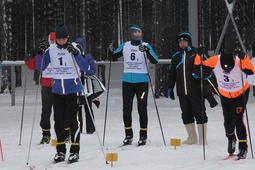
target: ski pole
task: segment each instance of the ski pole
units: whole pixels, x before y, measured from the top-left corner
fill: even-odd
[[[21,121],[20,134],[19,145],[21,145],[21,141],[23,126],[23,121],[24,115],[25,101],[26,90],[27,76],[27,68],[25,68],[25,73],[24,88],[23,99],[22,112]]]
[[[103,147],[105,142],[106,127],[107,118],[108,108],[109,93],[110,85],[111,71],[112,56],[111,55],[109,59],[110,59],[109,69],[108,80],[107,94],[106,98],[106,102],[105,115],[104,124],[103,139]],[[107,56],[109,56],[109,48],[107,51]]]
[[[202,130],[203,146],[203,157],[205,161],[205,136],[204,132],[205,134],[204,125],[204,89],[203,72],[202,63],[204,56],[205,55],[201,55],[201,57],[200,62],[201,60],[200,67],[200,81],[201,85],[200,83],[201,87],[200,86],[201,90],[201,108],[202,124]]]
[[[3,151],[2,148],[2,143],[0,138],[0,149],[1,153],[2,161],[4,161]]]
[[[31,149],[32,139],[34,128],[35,121],[37,108],[38,98],[39,89],[41,80],[42,72],[42,68],[44,60],[44,49],[43,52],[41,62],[40,68],[38,82],[39,80],[38,86],[37,84],[36,95],[35,104],[33,117],[32,126],[31,134],[30,138],[29,147],[27,161],[27,166],[29,163]]]
[[[150,87],[151,89],[152,94],[155,107],[159,123],[162,136],[164,145],[166,146],[165,138],[164,135],[162,126],[160,118],[158,109],[155,97],[155,95],[152,84],[151,78],[149,73],[147,59],[145,53],[146,52],[143,52],[145,63],[148,74]]]
[[[92,121],[94,125],[96,134],[97,134],[98,139],[103,155],[106,162],[107,165],[108,163],[106,159],[106,156],[102,146],[102,143],[99,136],[95,123],[91,110],[91,109],[88,102],[84,87],[82,83],[78,69],[76,63],[75,59],[73,54],[71,53],[72,58],[75,68],[77,75],[82,87],[82,91],[84,94],[85,100],[88,107],[89,112],[92,119]]]

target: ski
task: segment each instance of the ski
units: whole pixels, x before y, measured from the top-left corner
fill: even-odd
[[[237,155],[233,154],[231,155],[230,155],[224,158],[223,160],[229,160],[229,159],[237,157]]]

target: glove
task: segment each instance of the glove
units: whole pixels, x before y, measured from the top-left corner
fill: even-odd
[[[32,58],[31,55],[32,54],[26,53],[24,56],[24,61],[26,62]]]
[[[79,53],[77,49],[70,43],[68,43],[67,48],[68,52],[74,55],[75,56],[77,56]]]
[[[197,54],[201,56],[202,55],[206,53],[206,51],[205,47],[199,47],[197,51]]]
[[[109,48],[110,52],[113,52],[114,49],[113,44],[114,46],[113,42],[111,42],[108,47],[108,50]]]
[[[47,43],[45,39],[44,39],[40,42],[39,46],[38,53],[40,55],[42,55],[47,48]]]
[[[168,88],[168,92],[167,95],[168,93],[168,98],[173,99],[171,100],[175,100],[175,98],[173,88]]]
[[[192,73],[192,75],[195,79],[199,78],[199,75],[195,74],[197,73]]]
[[[243,58],[244,60],[246,56],[244,52],[242,51],[237,51],[237,54],[239,58],[243,60]]]
[[[139,45],[139,51],[143,52],[147,52],[149,49],[147,46],[143,45]]]

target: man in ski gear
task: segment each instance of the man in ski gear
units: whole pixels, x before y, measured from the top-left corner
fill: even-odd
[[[77,49],[78,47],[83,57],[87,59],[89,64],[89,69],[85,72],[81,71],[81,80],[84,87],[84,88],[86,88],[85,81],[85,77],[83,76],[87,75],[90,76],[95,75],[96,71],[96,67],[93,56],[89,53],[86,53],[86,39],[82,38],[78,38],[74,41],[77,43]],[[93,113],[92,104],[91,98],[88,96],[87,98],[89,106],[88,106],[86,102],[84,101],[83,105],[84,105],[86,120],[86,130],[87,134],[93,134],[95,130],[95,128],[93,122],[94,117]],[[82,120],[82,106],[80,106],[79,109],[79,118],[80,122],[84,122]],[[93,119],[91,116],[89,111],[89,107],[93,117]],[[83,123],[81,123],[81,133],[82,131],[82,127]]]
[[[248,151],[247,139],[246,128],[243,119],[246,106],[248,100],[249,90],[249,84],[244,74],[251,75],[255,73],[255,69],[248,55],[241,51],[236,51],[234,55],[229,53],[223,53],[219,55],[213,56],[207,60],[201,62],[201,56],[197,55],[195,61],[195,65],[199,66],[201,63],[206,66],[213,68],[217,79],[218,86],[218,90],[220,94],[222,108],[223,110],[224,122],[225,132],[228,139],[228,151],[231,156],[235,152],[236,138],[236,133],[239,141],[239,148],[238,159],[245,159]]]
[[[53,100],[52,101],[53,96],[51,90],[52,92],[52,80],[53,82],[50,63],[47,68],[43,71],[42,72],[40,81],[41,87],[42,85],[41,92],[42,109],[40,125],[42,129],[42,134],[43,136],[40,142],[40,144],[49,144],[50,142],[51,137],[50,128],[51,130],[50,118],[52,110]],[[36,68],[36,58],[38,57],[34,56],[36,57],[31,58],[26,61],[25,62],[29,70],[35,70]],[[54,43],[56,39],[55,32],[52,32],[49,36],[49,43],[50,45]],[[65,124],[67,124],[65,129],[66,139],[70,138],[69,137],[69,132],[70,128],[68,127],[68,123]],[[40,43],[42,47],[47,48],[47,46],[46,41],[44,41]]]
[[[39,47],[38,54],[36,62],[36,67],[38,71],[42,71],[51,63],[53,79],[52,90],[53,95],[53,99],[54,117],[55,125],[54,125],[57,138],[57,153],[54,158],[54,161],[57,162],[64,161],[66,152],[65,137],[65,118],[69,119],[69,123],[71,132],[71,140],[70,155],[68,159],[69,162],[73,162],[78,161],[79,157],[80,143],[80,132],[79,123],[77,119],[78,113],[78,96],[82,91],[82,86],[80,81],[78,75],[77,71],[81,70],[87,72],[89,65],[87,59],[84,59],[77,48],[75,43],[68,43],[69,36],[69,32],[66,26],[61,25],[56,27],[55,31],[56,35],[56,44],[52,44],[47,50],[41,45]]]
[[[137,145],[145,145],[147,138],[147,128],[148,120],[147,109],[148,87],[149,77],[147,67],[147,62],[150,61],[150,63],[155,64],[158,62],[158,58],[152,48],[148,43],[142,41],[142,31],[140,27],[136,26],[132,26],[130,29],[131,37],[131,41],[125,42],[114,51],[112,60],[115,61],[119,58],[123,56],[124,62],[124,72],[122,78],[122,86],[123,108],[123,116],[125,132],[125,137],[124,142],[123,140],[124,145],[131,144],[133,139],[132,120],[132,109],[134,96],[136,95],[138,104],[137,104],[140,121],[140,137]],[[109,49],[113,49],[112,44],[110,44]]]
[[[207,125],[208,119],[205,111],[204,100],[201,104],[201,82],[199,78],[193,74],[194,65],[194,61],[197,51],[197,49],[192,46],[192,39],[190,33],[186,32],[178,34],[177,41],[180,48],[175,54],[173,54],[170,66],[169,72],[168,93],[168,97],[174,100],[174,94],[173,90],[176,82],[177,94],[179,97],[180,106],[182,111],[182,119],[186,129],[188,136],[187,140],[183,141],[183,144],[187,144],[189,145],[193,144],[197,144],[197,135],[195,127],[195,120],[196,120],[199,136],[199,144],[203,144],[203,136],[205,144],[207,144]],[[201,107],[203,107],[203,110],[201,114]],[[203,133],[203,127],[204,129],[204,136]]]

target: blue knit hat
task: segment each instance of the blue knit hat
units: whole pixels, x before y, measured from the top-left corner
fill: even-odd
[[[69,38],[69,32],[66,26],[60,25],[56,27],[55,30],[56,35],[56,39]]]
[[[180,33],[177,38],[177,42],[184,41],[188,41],[190,46],[191,44],[192,46],[192,38],[190,33],[188,32],[182,32],[184,33]]]
[[[136,26],[131,26],[130,31],[131,33],[135,31],[139,31],[142,32],[142,29],[140,27]]]

